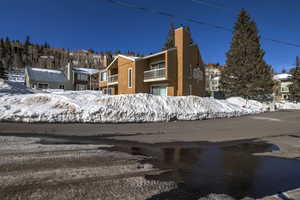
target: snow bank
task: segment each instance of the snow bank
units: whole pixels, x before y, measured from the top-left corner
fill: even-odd
[[[2,79],[0,79],[0,90],[3,90],[6,89],[4,90],[9,89],[13,88]]]
[[[276,103],[276,105],[277,109],[282,110],[300,110],[300,103],[284,102],[286,103]]]
[[[247,101],[237,97],[224,100],[218,100],[210,98],[203,98],[194,96],[178,97],[169,97],[155,96],[148,94],[117,95],[113,96],[100,95],[98,91],[68,91],[64,92],[59,92],[32,94],[16,95],[9,95],[0,97],[0,121],[44,122],[75,122],[98,123],[110,122],[114,123],[121,122],[151,122],[177,120],[196,120],[227,117],[235,117],[243,115],[258,113],[266,111],[268,107],[256,101]]]

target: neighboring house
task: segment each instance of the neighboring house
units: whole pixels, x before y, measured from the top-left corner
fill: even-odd
[[[26,67],[25,70],[25,78],[26,86],[33,89],[63,89],[68,90],[72,89],[70,83],[65,75],[63,71],[50,69],[38,68]]]
[[[274,91],[275,95],[275,100],[277,101],[281,101],[290,100],[290,94],[289,87],[292,83],[291,80],[292,76],[291,74],[283,73],[282,74],[278,74],[273,76],[273,80],[275,81],[275,87]]]
[[[192,43],[191,35],[182,27],[175,30],[175,47],[171,49],[166,50],[150,55],[143,57],[137,57],[121,55],[118,55],[106,69],[100,71],[100,90],[104,93],[115,94],[151,93],[155,95],[170,96],[179,96],[190,95],[205,96],[205,78],[204,65],[197,45]]]
[[[17,71],[9,72],[7,75],[8,82],[9,81],[14,82],[25,83],[25,71],[23,70],[19,70]]]
[[[99,88],[99,74],[100,70],[97,69],[85,68],[74,67],[69,63],[67,67],[67,75],[68,79],[71,83],[73,90],[98,90]]]
[[[205,67],[206,85],[206,90],[209,95],[216,98],[224,98],[224,96],[220,89],[220,80],[222,71],[222,67],[218,65],[214,64],[209,64]]]

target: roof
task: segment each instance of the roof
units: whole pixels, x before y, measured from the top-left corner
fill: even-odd
[[[219,76],[215,77],[211,80],[220,80],[222,78]]]
[[[121,54],[119,54],[119,55],[115,57],[113,61],[110,63],[106,69],[109,69],[118,58],[120,57],[131,60],[131,61],[135,61],[136,60],[141,59],[141,57],[128,56]]]
[[[83,68],[73,67],[73,71],[78,73],[82,73],[91,75],[96,74],[100,72],[101,71],[97,69],[87,68]]]
[[[65,72],[63,72],[59,70],[52,70],[48,69],[38,68],[27,67],[27,73],[30,79],[30,80],[44,82],[57,82],[62,83],[68,81],[64,73]]]
[[[273,79],[276,80],[287,80],[293,77],[292,76],[291,74],[283,73],[282,74],[278,74],[273,76]]]

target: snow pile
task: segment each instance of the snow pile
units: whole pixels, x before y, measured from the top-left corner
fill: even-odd
[[[0,96],[0,121],[7,121],[38,122],[76,122],[97,123],[110,122],[114,123],[121,122],[149,122],[179,120],[195,120],[228,117],[232,117],[263,112],[268,110],[267,106],[255,101],[247,101],[241,98],[236,97],[225,100],[218,100],[210,98],[203,98],[194,96],[178,97],[169,97],[155,96],[148,94],[117,95],[113,96],[100,95],[98,91],[68,91],[64,92],[42,93],[36,94],[10,95]]]
[[[277,109],[282,110],[300,110],[300,103],[285,102],[283,103],[276,103],[276,105]]]
[[[0,97],[3,96],[8,95],[25,94],[30,94],[35,92],[32,89],[28,88],[24,85],[25,84],[21,82],[9,81],[5,81],[1,79],[0,80]]]
[[[11,89],[12,87],[8,84],[2,79],[0,79],[0,91],[3,90]]]

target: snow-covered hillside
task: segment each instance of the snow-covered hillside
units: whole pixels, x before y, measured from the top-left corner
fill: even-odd
[[[110,96],[102,95],[95,91],[70,92],[60,92],[17,95],[7,95],[0,97],[0,121],[45,122],[86,122],[90,123],[113,122],[147,122],[177,120],[194,120],[227,117],[234,117],[243,115],[263,112],[267,110],[267,106],[255,101],[248,101],[248,104],[243,98],[231,98],[227,100],[217,100],[209,98],[202,98],[193,96],[181,97],[167,97],[155,96],[147,94],[123,95]]]

